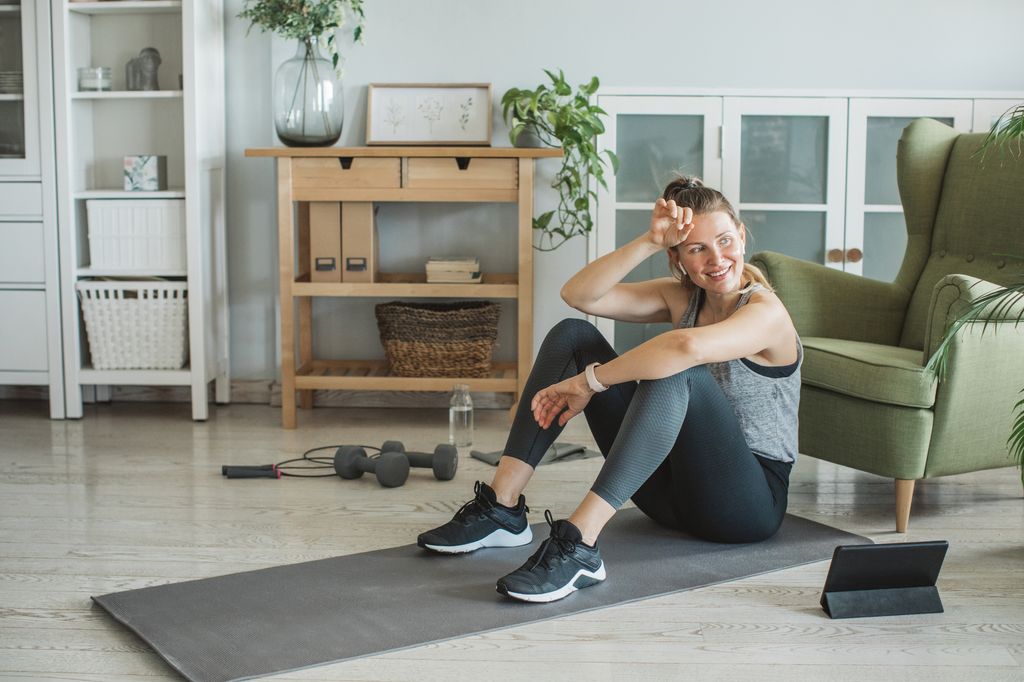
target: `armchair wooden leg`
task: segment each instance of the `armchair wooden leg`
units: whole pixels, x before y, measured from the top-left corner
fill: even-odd
[[[908,525],[913,493],[916,481],[914,480],[895,479],[896,499],[896,529],[898,533],[905,533]]]

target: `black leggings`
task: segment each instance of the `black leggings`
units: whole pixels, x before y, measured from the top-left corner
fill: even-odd
[[[617,509],[630,497],[639,509],[659,523],[716,542],[756,542],[774,535],[786,512],[790,464],[761,457],[750,452],[733,408],[706,366],[697,366],[664,379],[617,384],[593,397],[583,412],[605,461],[591,490]],[[555,421],[547,430],[542,430],[533,418],[529,403],[538,391],[581,372],[591,362],[609,362],[618,355],[593,325],[581,319],[566,319],[556,325],[545,338],[522,395],[504,452],[535,467],[562,430]]]

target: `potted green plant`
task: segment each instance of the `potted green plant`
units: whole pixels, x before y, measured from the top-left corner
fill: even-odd
[[[590,184],[590,177],[607,189],[604,172],[608,162],[614,175],[618,168],[618,159],[612,151],[606,149],[607,162],[596,149],[596,136],[604,131],[603,117],[608,114],[590,100],[600,85],[596,76],[575,91],[566,81],[562,69],[557,74],[545,69],[552,85],[541,84],[534,90],[513,88],[504,93],[502,100],[503,117],[509,128],[509,139],[515,146],[522,135],[534,135],[541,144],[561,147],[563,151],[562,165],[552,184],[559,194],[558,208],[533,218],[533,228],[539,232],[537,248],[542,251],[553,250],[572,237],[589,233],[593,227],[590,205],[598,197]]]
[[[982,324],[982,333],[997,320],[1002,320],[1009,312],[1021,307],[1014,322],[1015,327],[1024,321],[1024,273],[1020,273],[1018,282],[981,296],[957,319],[948,328],[939,346],[927,364],[927,368],[938,372],[941,377],[945,369],[951,346],[957,334],[965,325]],[[1020,104],[1006,111],[995,123],[976,153],[984,164],[987,153],[994,149],[1006,152],[1019,158],[1024,150],[1024,104]],[[1024,486],[1024,387],[1021,391],[1022,398],[1012,408],[1015,413],[1007,443],[1011,454],[1021,472],[1021,481]],[[1012,254],[999,254],[1023,261],[1024,257]]]
[[[364,23],[363,0],[244,0],[243,8],[237,17],[250,21],[249,31],[254,26],[298,42],[296,55],[282,64],[275,74],[273,100],[275,127],[279,139],[288,146],[331,146],[340,138],[344,117],[344,101],[336,31],[347,25],[349,17],[354,18],[353,41],[362,43]],[[319,54],[322,48],[328,50],[329,61]]]

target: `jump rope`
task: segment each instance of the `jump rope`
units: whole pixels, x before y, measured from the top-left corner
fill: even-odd
[[[316,452],[331,450],[337,451],[340,447],[354,447],[376,452],[370,457],[375,459],[380,456],[381,448],[373,446],[363,445],[348,446],[338,445],[327,445],[312,448],[306,451],[299,457],[285,460],[276,464],[254,465],[222,465],[222,475],[228,478],[273,478],[278,479],[284,477],[333,477],[338,475],[335,466],[335,456],[311,456]],[[294,473],[290,470],[301,472],[317,471],[324,469],[331,469],[330,473]]]

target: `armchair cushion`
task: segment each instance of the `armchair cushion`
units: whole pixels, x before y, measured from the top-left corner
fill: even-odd
[[[885,404],[930,409],[935,403],[937,382],[934,373],[921,366],[921,351],[894,346],[830,338],[808,337],[802,339],[805,352],[802,377],[804,383],[853,397]]]

